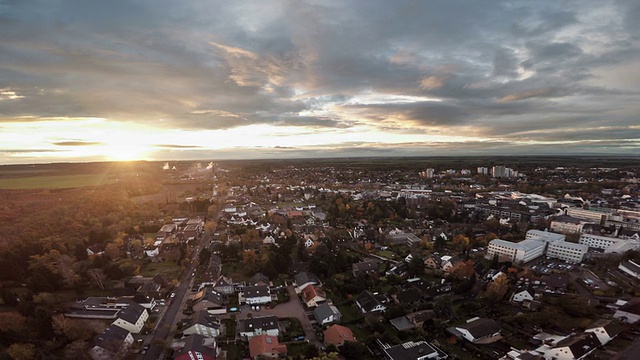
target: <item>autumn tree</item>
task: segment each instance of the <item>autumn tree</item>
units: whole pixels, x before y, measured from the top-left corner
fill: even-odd
[[[244,270],[245,274],[253,274],[260,269],[260,258],[257,253],[253,250],[245,250],[243,253],[243,258]]]
[[[469,248],[470,239],[469,238],[461,234],[456,236],[452,239],[452,244],[453,246],[456,251],[463,251]]]
[[[489,284],[488,284],[484,295],[488,302],[498,302],[502,301],[508,290],[508,278],[505,274],[501,274]]]
[[[17,343],[10,345],[8,349],[7,348],[7,353],[12,359],[17,360],[34,360],[36,352],[36,348],[34,344],[26,343]]]
[[[475,272],[474,264],[472,260],[466,261],[459,261],[450,269],[449,273],[451,277],[457,280],[468,279],[472,277]]]
[[[92,282],[94,284],[99,288],[102,290],[104,290],[107,279],[108,279],[107,276],[103,270],[99,268],[95,268],[93,269],[89,269],[87,272],[87,276]]]

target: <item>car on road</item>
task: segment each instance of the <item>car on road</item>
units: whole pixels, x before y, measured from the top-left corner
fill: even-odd
[[[170,298],[173,298],[177,295],[175,293],[171,293]]]

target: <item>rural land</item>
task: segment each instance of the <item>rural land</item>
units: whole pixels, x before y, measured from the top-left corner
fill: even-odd
[[[620,359],[638,359],[640,352],[640,159],[633,157],[577,156],[362,158],[279,160],[62,163],[0,166],[0,360],[63,359],[346,359]]]

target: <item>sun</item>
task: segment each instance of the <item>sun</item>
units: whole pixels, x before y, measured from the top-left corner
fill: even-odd
[[[112,144],[108,145],[105,145],[102,152],[104,156],[110,160],[115,161],[125,161],[142,160],[149,153],[150,149],[146,146],[135,144]]]

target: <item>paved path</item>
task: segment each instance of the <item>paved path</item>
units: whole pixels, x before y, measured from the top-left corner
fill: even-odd
[[[277,316],[279,318],[295,317],[299,319],[305,334],[305,338],[311,343],[317,346],[322,346],[316,335],[315,331],[305,312],[298,295],[296,294],[295,289],[292,285],[288,285],[287,290],[291,299],[287,303],[279,304],[274,308],[270,309],[267,309],[261,305],[261,310],[257,312],[252,312],[252,316],[255,317],[271,315]],[[250,311],[244,311],[249,308],[247,306],[243,307],[243,311],[237,314],[237,319],[245,319]]]

